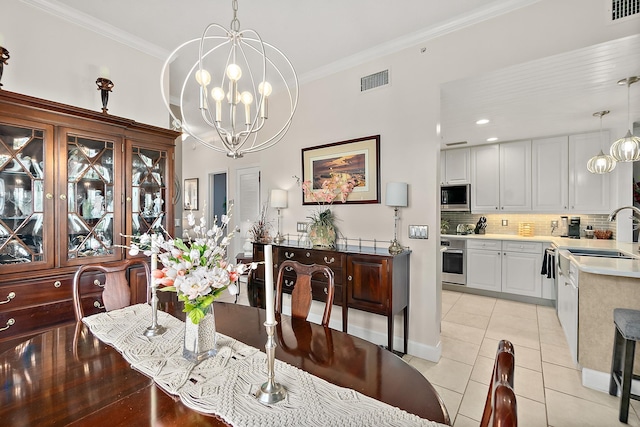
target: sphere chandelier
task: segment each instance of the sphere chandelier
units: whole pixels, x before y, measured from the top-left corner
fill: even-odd
[[[162,67],[161,90],[163,100],[174,121],[178,121],[183,131],[208,148],[224,153],[231,158],[239,158],[246,154],[270,148],[282,139],[290,127],[298,102],[299,85],[295,69],[287,57],[276,47],[263,41],[257,32],[251,29],[240,30],[240,22],[237,17],[238,3],[232,0],[233,19],[228,30],[216,23],[207,26],[200,38],[190,40],[177,47],[169,56]],[[168,66],[173,63],[193,56],[197,45],[197,56],[175,80],[182,82],[178,101],[179,117],[172,110],[165,92]],[[269,102],[272,92],[279,93],[278,102],[285,104],[272,109],[275,113],[270,117]],[[171,73],[178,73],[181,68],[174,63]],[[197,100],[198,108],[191,107]]]
[[[593,157],[588,161],[587,166],[588,171],[595,174],[603,174],[612,172],[616,166],[616,160],[611,156],[603,153],[601,149],[599,154]],[[594,113],[593,112],[593,116],[600,118],[600,139],[602,144],[602,117],[611,111],[606,110]]]
[[[610,151],[611,156],[618,162],[634,162],[640,160],[640,138],[632,134],[632,129],[633,125],[631,120],[630,103],[630,85],[640,80],[640,76],[633,76],[628,78],[618,81],[618,85],[627,85],[628,120],[629,126],[627,134],[623,138],[619,139],[612,144]]]

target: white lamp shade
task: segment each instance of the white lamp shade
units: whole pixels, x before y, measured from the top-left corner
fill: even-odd
[[[272,189],[270,195],[270,206],[273,208],[287,208],[287,191],[280,189]]]
[[[404,207],[408,206],[408,184],[401,182],[389,182],[386,186],[386,205],[396,207]]]

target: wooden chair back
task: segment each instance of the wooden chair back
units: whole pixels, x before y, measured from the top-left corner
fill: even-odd
[[[328,267],[315,264],[310,265],[302,264],[296,261],[290,260],[286,260],[281,263],[278,273],[276,293],[275,312],[280,313],[282,312],[283,289],[285,277],[285,272],[294,272],[296,276],[291,295],[291,316],[306,319],[310,311],[312,299],[312,286],[311,284],[312,276],[316,274],[323,274],[327,279],[325,306],[321,324],[328,327],[334,298],[334,272]]]
[[[506,340],[500,340],[498,347],[491,380],[480,425],[482,427],[517,427],[517,410],[516,399],[513,387],[514,387],[515,352],[512,343]]]
[[[144,267],[148,284],[151,277],[149,266],[145,260],[141,259],[128,259],[116,263],[94,264],[89,264],[81,266],[75,273],[73,281],[73,293],[74,309],[76,321],[81,321],[84,316],[84,311],[82,305],[82,293],[81,278],[84,273],[90,271],[98,271],[104,273],[105,279],[104,284],[96,284],[103,289],[102,294],[102,299],[105,310],[109,311],[125,307],[131,305],[132,301],[131,292],[127,276],[128,269],[133,266],[140,265]],[[149,288],[147,285],[147,302],[149,299]]]

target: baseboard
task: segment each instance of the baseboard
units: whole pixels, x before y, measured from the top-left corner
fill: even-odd
[[[583,386],[599,391],[609,394],[610,373],[608,373],[586,368],[582,368],[582,382]],[[633,380],[631,393],[640,395],[640,381],[636,380]]]

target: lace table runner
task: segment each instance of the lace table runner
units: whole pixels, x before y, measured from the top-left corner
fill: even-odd
[[[342,388],[279,360],[275,361],[276,380],[287,388],[287,399],[272,405],[264,405],[255,399],[254,394],[266,380],[266,354],[234,339],[218,333],[218,354],[197,364],[190,363],[182,356],[184,328],[182,321],[162,311],[158,311],[158,323],[167,328],[167,332],[157,337],[147,337],[142,334],[151,321],[151,307],[147,304],[139,304],[121,309],[85,317],[83,321],[100,340],[116,348],[135,369],[152,378],[158,385],[170,394],[178,396],[186,406],[204,413],[215,414],[234,426],[395,426],[399,427],[420,426],[437,427],[443,425],[416,416],[347,388]]]

